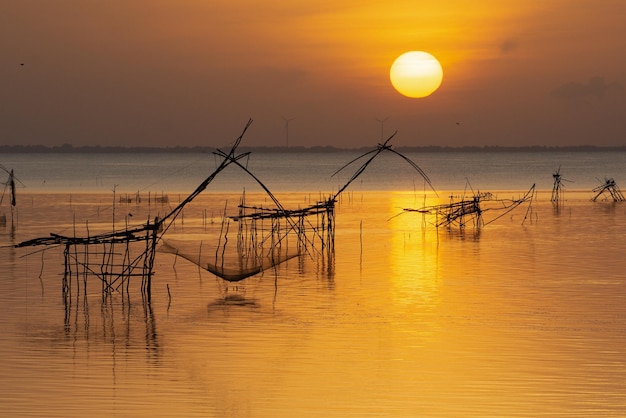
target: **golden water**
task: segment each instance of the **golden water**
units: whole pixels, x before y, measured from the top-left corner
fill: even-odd
[[[88,297],[75,296],[70,305],[64,304],[61,294],[62,253],[58,248],[23,256],[41,248],[0,248],[0,409],[3,416],[60,416],[345,417],[553,417],[626,416],[626,280],[623,258],[626,253],[626,205],[591,201],[587,193],[568,192],[566,201],[557,212],[545,193],[536,198],[529,213],[525,205],[481,229],[435,228],[417,212],[395,216],[404,208],[418,208],[425,202],[420,194],[395,192],[346,194],[338,206],[334,262],[310,256],[291,260],[261,275],[231,285],[171,254],[157,253],[151,303],[145,304],[139,291],[103,298],[98,284],[90,285]],[[86,218],[96,228],[112,220],[110,196],[22,195],[14,231],[8,226],[0,230],[2,246],[55,232],[69,233]],[[171,232],[183,235],[198,219],[190,210]],[[202,204],[213,205],[207,218],[218,218],[225,196],[213,195]],[[286,206],[305,205],[317,196],[293,194],[282,198]],[[117,204],[118,222],[132,211],[134,220],[148,209]],[[166,209],[151,207],[151,215]],[[496,212],[485,212],[486,221]]]

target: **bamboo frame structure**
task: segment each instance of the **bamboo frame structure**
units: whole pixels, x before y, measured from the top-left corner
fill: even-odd
[[[401,212],[416,212],[435,217],[434,225],[438,228],[456,226],[462,229],[466,227],[470,222],[477,228],[487,225],[502,217],[525,202],[529,202],[529,206],[522,224],[526,220],[531,209],[531,205],[535,192],[535,184],[533,184],[529,190],[519,199],[498,199],[492,194],[488,192],[484,193],[477,193],[469,198],[464,197],[459,200],[454,200],[453,196],[450,197],[450,203],[423,207],[418,209],[406,208]],[[484,221],[483,216],[484,213],[491,210],[502,211],[499,215],[487,222]],[[486,201],[495,202],[496,205],[489,207],[482,206],[481,203]]]
[[[235,156],[235,152],[252,121],[251,118],[228,153],[217,151],[224,158],[217,168],[185,199],[161,219],[157,218],[138,226],[96,235],[88,235],[84,237],[66,236],[52,233],[47,237],[31,239],[14,245],[18,248],[35,246],[63,247],[64,261],[64,270],[62,288],[64,297],[71,297],[72,282],[76,282],[76,287],[80,290],[80,282],[78,278],[82,277],[84,293],[86,290],[88,276],[95,276],[101,281],[103,296],[116,291],[127,291],[132,277],[141,277],[141,292],[150,298],[151,292],[154,262],[157,246],[162,236],[182,212],[183,208],[205,190],[220,172],[232,163],[246,156],[247,153]]]
[[[570,180],[564,179],[561,174],[561,166],[553,173],[553,187],[551,195],[551,202],[557,206],[563,202],[563,196],[565,187],[563,182],[573,182]]]
[[[0,197],[0,205],[2,205],[4,198],[7,193],[7,188],[9,189],[9,193],[11,214],[11,227],[14,228],[15,227],[14,218],[14,214],[16,206],[16,182],[20,183],[23,187],[23,185],[20,180],[15,177],[13,168],[10,170],[1,165],[0,164],[0,169],[8,174],[8,179],[4,184],[5,186],[2,193]],[[6,226],[7,224],[6,214],[2,213],[0,216],[0,226]]]
[[[626,201],[626,198],[625,198],[617,184],[613,178],[605,178],[604,183],[601,184],[592,190],[592,191],[596,193],[592,199],[593,202],[597,201],[599,197],[605,195],[605,200],[607,200],[606,195],[607,195],[611,198],[613,202],[621,202]]]
[[[349,186],[355,180],[361,175],[372,161],[383,152],[390,152],[397,155],[404,160],[421,175],[435,193],[436,192],[430,180],[424,171],[413,161],[392,149],[389,143],[398,132],[394,132],[385,142],[379,144],[373,149],[350,161],[331,175],[334,176],[352,164],[364,158],[369,156],[340,189],[334,194],[307,207],[295,209],[286,209],[281,206],[266,187],[251,173],[237,161],[233,161],[256,180],[266,191],[276,205],[276,209],[257,206],[248,206],[243,203],[239,206],[241,212],[236,216],[230,218],[240,223],[240,227],[248,222],[252,222],[252,228],[255,232],[259,221],[268,220],[272,221],[270,232],[265,231],[265,237],[270,236],[276,238],[275,233],[276,227],[283,219],[286,224],[286,229],[279,241],[293,233],[297,236],[297,244],[300,251],[306,253],[310,251],[318,251],[327,257],[329,264],[332,264],[335,238],[335,207],[340,196]],[[321,251],[313,244],[320,241]]]
[[[62,247],[64,256],[63,295],[71,299],[72,283],[80,290],[80,277],[86,293],[87,276],[95,276],[102,282],[102,295],[118,292],[128,292],[131,278],[140,277],[142,294],[151,295],[154,262],[158,244],[162,242],[161,251],[173,253],[186,258],[227,281],[240,281],[295,256],[316,251],[331,259],[334,253],[335,215],[335,206],[341,193],[353,182],[381,152],[390,151],[407,161],[425,180],[434,189],[429,179],[419,166],[406,157],[392,150],[389,144],[395,133],[374,149],[351,161],[339,170],[335,174],[363,157],[370,156],[337,192],[326,199],[304,208],[285,209],[273,193],[240,161],[250,153],[236,154],[236,150],[251,123],[250,119],[228,153],[217,149],[214,154],[222,158],[221,163],[197,188],[166,215],[138,226],[110,232],[82,237],[51,234],[47,237],[33,239],[19,243],[14,247],[30,247],[35,246]],[[254,179],[268,195],[276,207],[248,206],[242,198],[238,214],[223,220],[214,260],[209,261],[202,252],[202,241],[196,254],[182,254],[176,247],[163,240],[163,236],[182,213],[185,206],[194,200],[229,165],[237,166]],[[238,223],[237,239],[236,268],[229,270],[225,265],[225,254],[231,220]],[[290,243],[290,237],[295,237],[295,244]],[[321,249],[317,248],[318,241]]]
[[[562,181],[563,181],[562,177],[560,173],[560,166],[557,171],[553,173],[553,181],[554,179],[553,187],[551,195],[551,202],[555,203],[557,204],[561,202],[561,198],[563,186]]]

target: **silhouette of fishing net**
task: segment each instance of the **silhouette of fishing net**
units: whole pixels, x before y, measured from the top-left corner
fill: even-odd
[[[202,241],[197,241],[168,239],[163,241],[158,251],[177,255],[227,281],[236,282],[264,272],[288,260],[300,256],[299,246],[275,245],[268,249],[259,248],[242,251],[242,247],[230,249],[226,246],[218,247]]]

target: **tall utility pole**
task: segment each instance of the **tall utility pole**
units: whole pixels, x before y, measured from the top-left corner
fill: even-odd
[[[389,120],[389,116],[385,117],[386,118],[380,119],[376,118],[377,121],[380,122],[381,126],[381,139],[380,137],[381,143],[384,139],[384,123],[388,118]]]
[[[294,118],[288,119],[283,116],[282,117],[285,122],[285,126],[286,142],[286,146],[288,149],[289,145],[289,123],[290,121],[296,119]]]

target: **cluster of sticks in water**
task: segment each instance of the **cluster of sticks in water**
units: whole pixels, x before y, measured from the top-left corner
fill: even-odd
[[[605,200],[610,200],[614,202],[621,202],[626,201],[626,199],[614,179],[605,177],[604,181],[602,181],[600,185],[591,190],[595,193],[591,200],[595,202],[602,198]],[[553,173],[553,178],[554,182],[551,197],[551,202],[558,204],[562,202],[562,195],[564,187],[563,182],[569,182],[569,180],[562,178],[560,172],[561,166],[557,171]]]
[[[21,242],[15,247],[62,247],[64,252],[63,292],[66,298],[71,298],[72,280],[79,289],[81,279],[86,293],[87,276],[95,276],[101,281],[103,295],[115,292],[128,292],[131,277],[140,277],[142,294],[150,296],[155,255],[157,251],[169,252],[186,259],[227,281],[235,282],[260,273],[292,257],[303,255],[321,255],[330,261],[334,253],[335,207],[340,195],[367,167],[381,152],[391,152],[409,163],[437,195],[434,187],[425,172],[413,161],[392,149],[389,144],[395,133],[383,143],[343,166],[333,176],[355,162],[364,159],[364,161],[344,185],[335,193],[305,208],[286,209],[268,188],[241,162],[249,153],[236,154],[237,149],[252,121],[250,119],[229,152],[217,150],[213,153],[221,159],[221,163],[198,187],[167,214],[136,227],[82,237],[54,234]],[[237,166],[250,176],[268,195],[275,207],[250,206],[242,198],[237,216],[223,217],[218,243],[214,252],[202,251],[202,241],[199,249],[189,250],[184,248],[184,244],[164,239],[164,235],[183,211],[184,207],[201,194],[220,173],[230,165]],[[535,191],[535,184],[519,199],[501,200],[489,193],[472,193],[471,197],[451,198],[450,203],[413,209],[407,208],[402,212],[415,212],[434,216],[435,227],[456,225],[463,228],[471,221],[477,228],[494,221],[525,202],[530,203],[524,220],[528,217]],[[623,201],[624,197],[612,178],[596,189],[593,201],[606,194],[616,201]],[[230,221],[238,222],[236,253],[230,260],[225,252]],[[553,174],[554,184],[551,200],[557,204],[561,201],[563,182],[559,170]],[[500,215],[485,224],[482,214],[489,209],[481,206],[484,201],[496,202]],[[4,189],[11,189],[11,207],[15,206],[15,178],[12,171],[0,167],[10,175]]]

